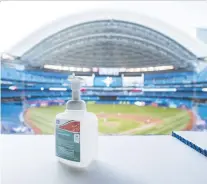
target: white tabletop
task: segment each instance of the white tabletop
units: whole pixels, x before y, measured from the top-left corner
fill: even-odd
[[[87,170],[82,172],[75,171],[60,163],[56,159],[54,152],[54,136],[42,135],[43,136],[25,135],[2,135],[0,139],[1,143],[0,151],[1,155],[0,165],[1,169],[1,184],[86,184],[158,184],[207,184],[207,158],[190,148],[171,136],[99,136],[99,160]]]

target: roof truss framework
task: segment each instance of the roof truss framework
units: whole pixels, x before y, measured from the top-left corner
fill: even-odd
[[[95,66],[104,67],[138,67],[162,65],[173,65],[176,67],[185,67],[191,63],[188,61],[196,60],[196,56],[177,42],[166,36],[156,31],[138,24],[117,20],[102,20],[96,21],[88,22],[69,27],[48,37],[23,54],[22,60],[28,61],[30,65],[40,66],[46,64],[56,64],[70,66],[76,66],[91,67]]]

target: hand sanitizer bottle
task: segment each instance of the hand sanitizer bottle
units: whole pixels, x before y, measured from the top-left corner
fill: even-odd
[[[73,100],[69,100],[66,105],[66,110],[62,113],[56,114],[56,125],[55,129],[56,143],[56,156],[58,157],[59,161],[64,163],[70,166],[78,168],[85,168],[90,165],[92,161],[97,159],[98,129],[98,121],[96,115],[87,111],[85,102],[80,99],[81,78],[74,77],[71,79],[72,99]]]

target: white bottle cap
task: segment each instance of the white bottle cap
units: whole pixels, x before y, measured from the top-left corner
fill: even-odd
[[[70,81],[71,83],[71,87],[72,91],[80,91],[81,86],[83,79],[79,77],[73,77]]]
[[[83,81],[83,79],[79,77],[74,77],[74,76],[70,78],[69,79],[70,83],[71,81],[72,96],[72,100],[69,100],[66,105],[66,108],[69,110],[86,110],[86,106],[84,101],[81,100],[80,95],[80,91],[81,85]]]
[[[70,82],[71,83],[70,86],[73,92],[74,91],[79,91],[81,88],[81,86],[84,81],[84,79],[80,77],[77,77],[73,76],[68,79]]]

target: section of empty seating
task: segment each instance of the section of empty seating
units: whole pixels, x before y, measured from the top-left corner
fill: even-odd
[[[24,112],[23,107],[21,104],[17,104],[12,102],[7,102],[9,103],[2,103],[1,106],[1,133],[6,134],[14,133],[23,134],[33,133],[33,130],[25,124],[24,119]]]
[[[145,102],[147,104],[155,103],[161,106],[173,107],[177,108],[181,107],[185,107],[190,109],[193,105],[192,101],[188,100],[174,99],[168,98],[164,98],[148,97],[133,97],[127,96],[129,97],[125,97],[121,96],[123,97],[117,97],[117,100],[122,101],[130,101],[137,102],[135,101]]]
[[[199,115],[201,119],[207,122],[207,104],[198,104],[197,106],[197,110]]]
[[[6,92],[2,91],[2,97],[19,97],[24,96],[29,98],[34,97],[38,97],[53,96],[68,96],[71,94],[68,92],[63,92],[47,91],[42,91],[38,90],[40,91],[8,91]]]
[[[1,79],[9,80],[20,81],[30,82],[45,83],[54,83],[61,84],[59,83],[69,82],[65,79],[67,79],[67,77],[60,75],[54,75],[56,74],[50,75],[44,75],[46,74],[41,75],[33,74],[37,72],[25,71],[21,71],[14,69],[16,68],[12,68],[4,67],[2,64],[1,73]]]
[[[207,83],[207,68],[206,68],[203,70],[198,74],[197,81],[197,82],[201,83],[199,82],[206,83]]]
[[[67,79],[69,74],[63,73],[52,72],[36,71],[31,71],[27,70],[23,71],[16,70],[15,68],[10,68],[3,66],[2,65],[1,74],[1,79],[6,80],[10,80],[24,82],[34,82],[40,85],[41,85],[41,83],[48,86],[56,84],[57,85],[62,86],[63,83],[69,84],[68,80]],[[207,83],[207,69],[204,69],[203,71],[199,73],[191,72],[175,72],[169,73],[149,74],[145,74],[144,79],[144,83],[146,86],[151,85],[165,85],[180,84],[201,83],[199,82]],[[108,87],[106,86],[115,87],[122,87],[122,78],[120,77],[110,77],[110,78],[98,76],[94,78],[94,86],[101,87]],[[113,82],[109,81],[113,79]]]
[[[161,85],[168,84],[185,84],[192,83],[197,81],[197,73],[193,72],[171,72],[173,73],[168,73],[150,74],[145,74],[145,85],[156,84],[156,85],[163,84]]]
[[[194,99],[192,98],[203,99],[207,99],[207,94],[204,92],[141,92],[121,91],[97,91],[90,90],[82,93],[82,96],[136,96],[155,97],[160,97],[183,98],[188,98]],[[2,98],[10,97],[8,98],[17,97],[22,97],[24,96],[29,98],[36,97],[52,97],[52,96],[56,97],[63,96],[67,97],[71,96],[71,91],[53,91],[43,90],[45,91],[37,90],[15,90],[11,91],[7,90],[2,90]]]
[[[26,72],[28,73],[36,76],[49,77],[55,78],[53,77],[60,79],[67,79],[69,74],[67,73],[57,72],[53,72],[45,71],[47,72],[38,71],[30,70],[28,71]]]
[[[22,105],[13,103],[1,103],[1,123],[2,127],[1,127],[3,132],[9,132],[7,133],[14,131],[13,129],[22,126],[21,118],[21,114],[23,111]]]

